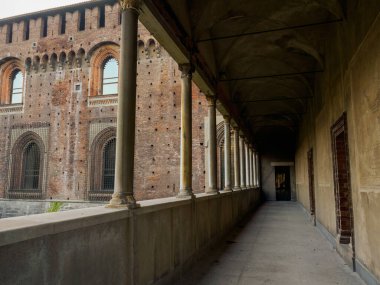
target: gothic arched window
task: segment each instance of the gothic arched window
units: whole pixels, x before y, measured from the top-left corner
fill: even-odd
[[[89,200],[98,201],[109,201],[113,192],[115,184],[115,169],[116,147],[116,127],[109,127],[100,131],[93,141],[91,148],[91,157],[89,165],[89,172],[91,173],[90,180],[90,186],[88,194]]]
[[[102,88],[102,94],[105,95],[111,95],[118,94],[118,63],[116,59],[111,57],[107,59],[104,63],[103,67]]]
[[[116,138],[111,138],[105,145],[103,151],[103,173],[102,186],[103,190],[112,191],[113,191],[114,187],[115,166],[116,144]]]
[[[35,142],[30,142],[26,147],[23,153],[23,162],[22,185],[22,190],[35,190],[39,189],[40,167],[40,150],[38,146]]]
[[[23,75],[21,71],[20,70],[16,70],[13,74],[11,78],[11,104],[18,104],[22,103],[23,83]]]
[[[44,179],[46,179],[43,174],[44,170],[44,164],[45,146],[40,136],[34,132],[30,131],[27,131],[18,138],[12,147],[11,158],[12,163],[10,175],[10,182],[6,197],[14,199],[42,199],[45,188]]]

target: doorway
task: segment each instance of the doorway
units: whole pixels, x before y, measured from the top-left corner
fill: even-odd
[[[308,160],[308,169],[309,187],[309,191],[310,209],[310,213],[314,218],[314,224],[315,222],[315,200],[314,181],[314,174],[313,153],[313,149],[310,149],[307,154]]]
[[[275,169],[275,178],[276,196],[276,200],[279,201],[290,201],[291,199],[290,178],[290,168],[287,166],[276,166]]]
[[[333,158],[334,176],[334,186],[336,210],[336,219],[338,239],[340,244],[349,244],[351,243],[354,251],[354,235],[353,237],[354,230],[352,199],[350,179],[349,154],[347,135],[347,124],[346,115],[345,112],[331,128]]]

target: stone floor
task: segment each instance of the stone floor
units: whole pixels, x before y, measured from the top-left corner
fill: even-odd
[[[357,274],[353,273],[327,241],[316,228],[311,225],[302,209],[296,202],[268,202],[261,207],[246,223],[238,228],[229,236],[224,245],[219,248],[202,260],[177,284],[182,285],[228,285],[232,284],[247,285],[271,284],[288,285],[305,284],[309,285],[320,284],[340,284],[345,285],[364,284]]]

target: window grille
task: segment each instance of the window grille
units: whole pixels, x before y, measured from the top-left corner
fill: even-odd
[[[23,76],[22,72],[18,70],[18,71],[15,72],[12,78],[11,100],[12,105],[13,104],[17,104],[22,103],[23,83]]]
[[[114,138],[107,142],[104,148],[103,155],[103,190],[108,191],[113,191],[114,187],[115,166],[116,144],[116,139]]]
[[[112,58],[110,58],[105,62],[103,70],[102,93],[104,95],[109,95],[118,94],[118,63],[116,59]]]
[[[36,143],[33,142],[28,145],[24,151],[23,158],[23,167],[24,165],[23,173],[23,177],[22,190],[35,190],[39,189],[40,162],[40,152],[39,148]]]

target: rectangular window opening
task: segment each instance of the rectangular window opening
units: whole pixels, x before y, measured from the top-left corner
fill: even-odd
[[[80,31],[84,31],[85,29],[85,11],[80,11],[79,14],[79,23],[78,30]]]
[[[48,31],[48,21],[47,17],[43,17],[42,19],[41,28],[41,37],[47,37]]]
[[[6,42],[7,43],[12,43],[13,39],[13,26],[12,24],[8,24],[7,27]]]
[[[30,34],[30,24],[29,20],[26,20],[24,23],[24,40],[29,40]]]
[[[66,33],[66,14],[64,13],[60,15],[60,27],[59,34],[61,34],[61,35]]]
[[[105,6],[101,6],[99,9],[99,28],[101,28],[105,27]]]

